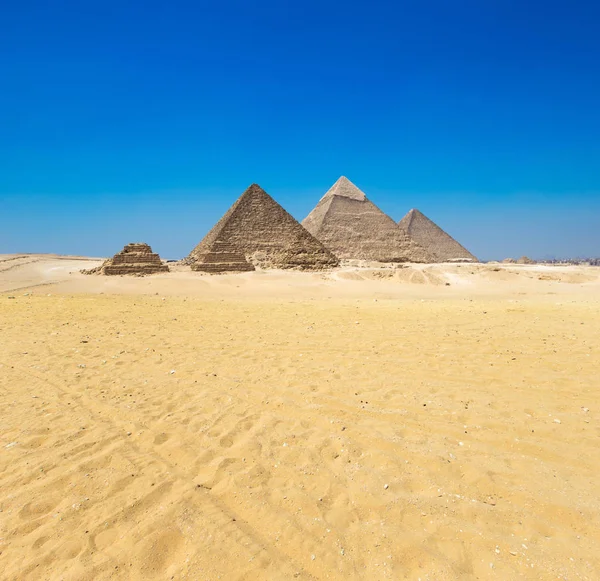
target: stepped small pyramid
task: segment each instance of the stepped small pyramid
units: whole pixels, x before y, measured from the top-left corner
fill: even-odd
[[[389,217],[370,201],[362,191],[346,178],[341,176],[302,223],[307,230],[341,259],[356,259],[386,262],[435,262],[433,256],[418,244]]]
[[[434,255],[436,262],[478,262],[478,259],[437,225],[418,210],[412,208],[407,214],[399,223],[400,228],[404,230],[408,235],[429,252]]]
[[[339,262],[336,256],[326,248],[307,231],[269,195],[258,184],[252,184],[239,198],[183,262],[191,265],[192,269],[214,272],[249,270],[241,261],[242,257],[252,269],[257,265],[264,268],[301,269],[323,269],[337,266]]]
[[[168,265],[162,263],[158,254],[154,253],[149,245],[144,243],[130,243],[124,247],[122,251],[116,254],[110,259],[106,260],[101,266],[90,270],[83,270],[83,274],[116,275],[145,275],[169,271]]]

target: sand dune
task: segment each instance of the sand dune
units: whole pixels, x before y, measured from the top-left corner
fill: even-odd
[[[600,579],[600,504],[598,490],[600,300],[598,269],[481,265],[425,265],[394,269],[344,269],[325,274],[261,272],[211,277],[182,270],[146,278],[80,276],[81,260],[30,256],[10,261],[3,255],[0,264],[0,318],[0,579],[90,580],[121,579],[283,580],[290,579]]]
[[[53,292],[69,293],[154,294],[169,296],[188,296],[245,298],[254,297],[324,298],[331,297],[376,297],[399,298],[429,296],[433,297],[500,296],[523,296],[529,294],[536,296],[565,293],[594,297],[600,285],[600,269],[594,267],[486,264],[417,264],[392,266],[373,263],[359,267],[354,264],[330,271],[308,273],[304,272],[271,270],[215,276],[193,271],[188,267],[170,263],[171,272],[142,278],[117,276],[109,277],[88,276],[81,274],[81,270],[101,265],[104,260],[81,257],[64,257],[52,255],[0,255],[0,292],[24,290],[51,285]]]

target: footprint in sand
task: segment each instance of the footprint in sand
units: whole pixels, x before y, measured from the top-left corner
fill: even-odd
[[[27,535],[31,533],[37,529],[43,524],[40,520],[36,521],[35,520],[26,523],[16,528],[11,531],[11,535],[16,536],[22,536]]]
[[[256,464],[249,470],[243,472],[239,472],[234,478],[234,481],[238,486],[243,487],[253,488],[266,485],[271,478],[271,474],[260,464]]]
[[[26,504],[19,512],[20,519],[32,519],[40,517],[49,513],[58,505],[60,501],[55,499],[50,500],[43,500],[39,502],[31,502]]]
[[[51,538],[47,536],[43,536],[36,539],[36,541],[32,544],[32,548],[36,550],[42,547],[42,546]]]
[[[70,539],[72,540],[68,540],[56,549],[55,552],[59,559],[64,560],[68,560],[73,559],[81,553],[82,549],[82,543],[78,540]]]
[[[175,560],[183,545],[183,536],[177,529],[168,529],[153,534],[148,539],[144,541],[136,552],[135,559],[137,562],[139,570],[143,579],[164,579],[167,570]]]
[[[117,537],[117,533],[115,528],[109,528],[98,533],[93,539],[93,543],[98,550],[102,550],[113,544]]]
[[[48,436],[36,436],[23,443],[23,446],[29,449],[34,449],[38,448],[43,444],[49,439]]]
[[[155,437],[154,442],[155,445],[160,445],[166,442],[170,437],[170,435],[165,433],[161,433]]]
[[[220,441],[220,445],[225,448],[230,448],[233,444],[233,439],[229,436],[224,436]]]

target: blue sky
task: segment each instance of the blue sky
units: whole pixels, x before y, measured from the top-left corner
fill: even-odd
[[[251,182],[258,182],[300,221],[339,175],[345,174],[397,221],[412,207],[418,207],[484,260],[526,254],[537,257],[600,254],[600,5],[591,1],[448,0],[253,2],[235,0],[211,2],[8,0],[0,18],[0,252],[53,252],[108,256],[130,241],[146,241],[165,257],[184,257]]]

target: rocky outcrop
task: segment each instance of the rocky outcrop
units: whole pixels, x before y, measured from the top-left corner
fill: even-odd
[[[116,254],[110,259],[106,260],[102,265],[96,268],[87,270],[80,271],[85,274],[112,275],[135,275],[140,276],[169,271],[168,265],[162,263],[158,254],[154,253],[149,245],[144,243],[130,243],[124,247],[122,251]]]
[[[243,255],[246,261],[262,268],[273,268],[311,270],[319,270],[337,266],[339,262],[336,256],[315,238],[258,185],[254,184],[249,187],[183,262],[198,270],[207,269],[201,265],[218,264],[221,272],[230,264],[229,270],[239,270],[241,264],[234,254]],[[226,259],[220,260],[219,254]]]

